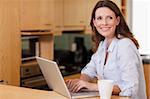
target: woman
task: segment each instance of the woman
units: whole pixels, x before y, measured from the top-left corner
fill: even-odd
[[[117,94],[121,96],[130,96],[134,99],[146,99],[145,84],[144,74],[143,71],[143,67],[138,50],[139,45],[137,41],[133,36],[133,35],[130,31],[124,19],[124,18],[116,4],[109,0],[100,0],[96,5],[92,12],[91,23],[92,31],[95,33],[100,35],[102,41],[101,41],[97,50],[93,55],[89,63],[85,66],[81,72],[81,76],[80,79],[68,80],[66,81],[67,85],[72,92],[77,92],[83,88],[86,88],[91,91],[98,91],[98,87],[97,84],[92,82],[93,78],[102,79],[109,79],[114,81],[113,94]]]

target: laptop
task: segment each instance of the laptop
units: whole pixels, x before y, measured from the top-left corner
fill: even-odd
[[[96,92],[92,91],[94,92],[90,91],[92,92],[88,91],[83,91],[75,93],[73,93],[69,92],[69,91],[66,85],[62,75],[56,62],[46,59],[40,57],[36,57],[36,59],[40,67],[41,71],[42,72],[45,79],[49,88],[58,93],[66,97],[71,99],[72,98],[79,98],[88,97],[99,96],[99,92],[95,91]]]

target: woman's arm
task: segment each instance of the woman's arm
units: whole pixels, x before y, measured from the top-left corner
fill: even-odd
[[[92,82],[97,82],[97,78],[92,78],[86,74],[81,74],[80,79],[85,81]]]
[[[97,79],[92,78],[85,74],[81,74],[81,75],[80,79],[85,81],[92,82],[93,82],[97,82]],[[119,94],[121,91],[119,87],[120,86],[114,85],[112,94],[116,95],[120,95]],[[94,83],[93,84],[93,86],[89,86],[92,85],[92,84],[88,84],[86,85],[93,88],[89,88],[89,89],[94,91],[98,91],[98,85],[97,87],[96,83],[95,84],[94,86]]]
[[[80,79],[71,79],[66,81],[67,84],[71,92],[77,92],[83,88],[85,88],[89,90],[90,91],[98,91],[97,79],[93,78],[92,78],[89,76],[85,74],[81,74]],[[116,85],[114,85],[113,90],[113,94],[117,95],[121,92],[120,88]]]
[[[140,76],[139,72],[141,68],[140,67],[140,62],[138,54],[139,54],[135,46],[132,42],[132,41],[126,38],[125,39],[121,39],[118,43],[118,50],[117,57],[118,63],[117,61],[119,72],[120,70],[120,81],[117,82],[117,84],[121,90],[122,91],[118,94],[121,96],[131,96],[135,97],[138,96],[139,92],[138,94],[139,87],[139,83],[140,79],[139,81]]]

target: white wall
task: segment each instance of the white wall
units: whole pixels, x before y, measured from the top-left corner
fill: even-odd
[[[133,20],[132,23],[132,31],[139,42],[140,46],[140,49],[139,50],[141,54],[150,54],[150,1],[148,0],[133,0],[133,1],[132,5],[133,3],[132,20]]]

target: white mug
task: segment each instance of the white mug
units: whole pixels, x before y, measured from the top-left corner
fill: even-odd
[[[113,84],[114,85],[112,80],[106,80],[102,79],[104,80],[98,80],[98,86],[100,97],[100,99],[111,99],[112,92],[113,88]]]

